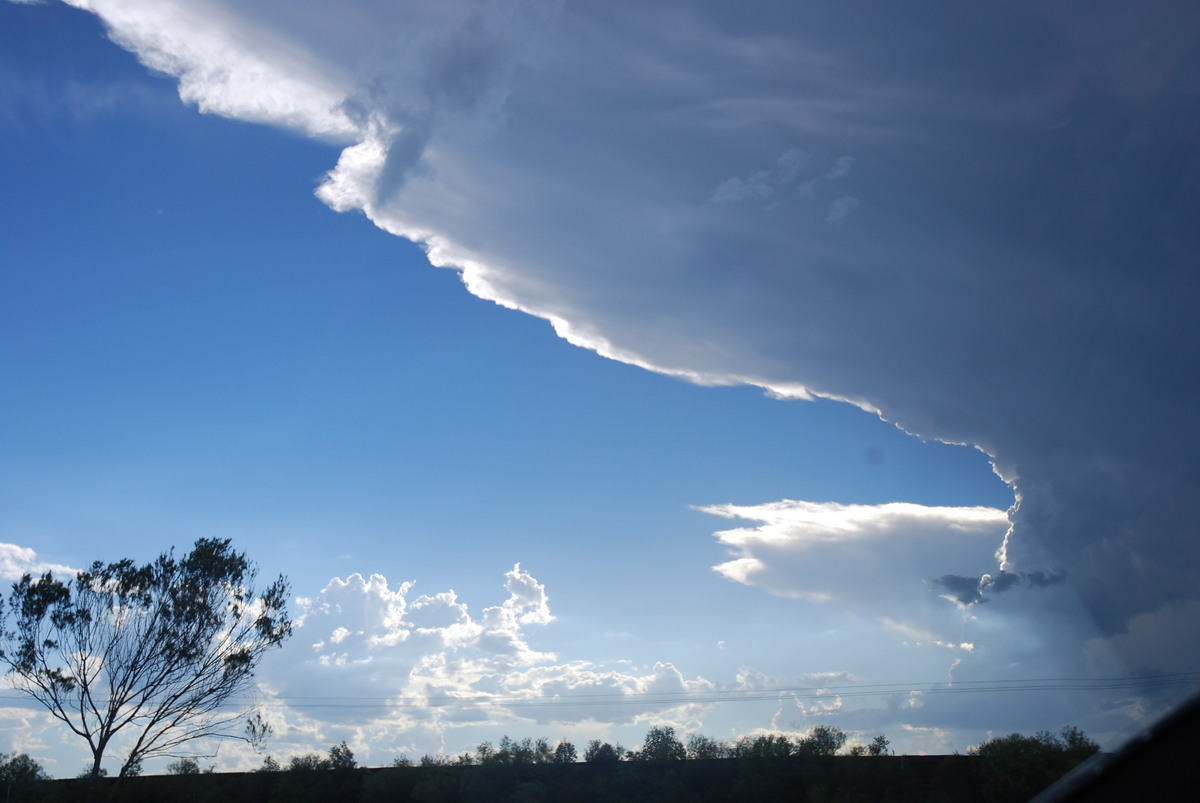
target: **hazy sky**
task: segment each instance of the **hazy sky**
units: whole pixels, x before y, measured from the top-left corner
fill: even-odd
[[[277,758],[346,741],[364,764],[467,748],[502,735],[637,742],[653,723],[716,737],[835,724],[860,742],[884,731],[899,752],[953,752],[994,734],[1076,725],[1107,742],[1194,686],[1200,667],[1196,532],[1198,279],[1200,12],[1193,4],[888,3],[235,2],[231,0],[83,0],[0,5],[0,563],[4,576],[187,548],[198,537],[230,537],[268,574],[291,578],[296,634],[258,673]],[[75,774],[84,754],[46,715],[5,694],[0,749],[27,750],[57,775]],[[251,767],[262,759],[226,744],[218,768]],[[1184,672],[1163,690],[1146,679]]]

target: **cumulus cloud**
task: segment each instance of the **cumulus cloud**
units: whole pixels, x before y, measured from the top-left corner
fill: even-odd
[[[458,269],[471,293],[549,320],[561,336],[611,358],[704,383],[757,385],[785,397],[826,396],[878,412],[914,434],[983,448],[1020,497],[998,566],[1029,591],[1059,570],[1104,632],[1121,632],[1135,616],[1197,599],[1192,500],[1200,467],[1200,430],[1191,424],[1200,375],[1194,368],[1197,231],[1187,211],[1200,205],[1195,149],[1198,9],[1169,1],[1133,11],[1113,2],[1073,10],[961,6],[939,14],[934,26],[887,2],[860,16],[833,4],[802,15],[786,4],[751,3],[731,26],[719,5],[672,3],[478,6],[464,2],[262,6],[219,0],[77,0],[104,19],[114,39],[154,68],[179,78],[181,96],[204,110],[283,126],[347,143],[318,193],[336,209],[359,209],[383,229],[424,243],[433,264]],[[798,556],[835,548],[823,542],[788,537],[783,547],[752,539],[724,572],[782,593],[846,595],[805,570]],[[946,538],[947,561],[917,566],[876,537],[862,553],[885,587],[960,573],[967,538]],[[799,148],[825,168],[803,182]],[[787,582],[774,564],[798,570],[804,582]],[[752,206],[770,200],[772,214],[751,214]],[[853,30],[853,57],[842,43]]]
[[[560,727],[583,724],[597,730],[668,715],[686,719],[706,707],[695,695],[716,688],[704,678],[688,678],[668,660],[643,669],[605,667],[581,660],[564,660],[531,644],[528,629],[553,623],[546,588],[518,565],[505,574],[506,599],[475,614],[453,591],[414,596],[412,581],[393,586],[381,575],[334,578],[313,598],[300,598],[293,644],[265,664],[260,686],[282,751],[347,738],[358,753],[382,763],[398,752],[436,752],[447,747],[447,733],[464,728],[555,724]]]
[[[39,559],[34,549],[10,543],[0,543],[0,578],[13,581],[19,580],[25,573],[36,577],[50,571],[61,580],[71,580],[80,570],[65,565],[49,562]]]
[[[703,513],[756,522],[754,526],[716,532],[719,542],[732,548],[733,557],[713,569],[730,580],[765,589],[777,595],[851,607],[878,606],[888,610],[902,600],[910,601],[924,593],[932,566],[953,564],[985,567],[994,563],[994,553],[1009,525],[1005,511],[981,507],[966,508],[930,507],[908,503],[873,505],[848,505],[785,500],[780,502],[749,506],[728,504],[699,507]]]

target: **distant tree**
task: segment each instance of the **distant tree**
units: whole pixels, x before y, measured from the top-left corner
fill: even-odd
[[[301,772],[308,771],[349,771],[357,768],[357,763],[353,754],[346,742],[342,742],[331,747],[327,756],[322,756],[315,752],[294,756],[289,760],[288,770]]]
[[[688,736],[686,752],[688,759],[707,759],[726,758],[730,753],[730,746],[726,743],[698,733],[694,733]]]
[[[678,761],[686,758],[686,750],[683,744],[676,736],[675,728],[669,726],[654,726],[646,733],[642,750],[637,753],[638,760],[655,762]]]
[[[200,767],[200,762],[190,757],[183,757],[185,758],[170,762],[167,766],[167,775],[197,775],[201,774],[210,775],[216,771],[211,767]]]
[[[191,552],[179,560],[170,552],[141,567],[129,559],[107,564],[98,561],[67,583],[58,580],[49,572],[36,579],[27,574],[15,583],[1,614],[0,661],[7,665],[15,687],[35,699],[87,743],[92,755],[91,779],[101,777],[101,761],[115,736],[126,731],[133,738],[118,777],[130,777],[145,758],[169,754],[181,744],[202,737],[254,738],[236,732],[232,726],[248,712],[227,706],[248,691],[255,667],[266,652],[289,637],[292,625],[286,614],[287,583],[281,576],[260,594],[255,589],[256,568],[226,540],[199,539]]]
[[[14,751],[9,756],[0,758],[0,789],[5,795],[5,800],[31,799],[35,797],[39,786],[50,778],[39,763],[28,755]]]
[[[260,772],[278,772],[282,771],[282,768],[276,759],[274,759],[271,755],[267,755],[264,759],[263,764],[255,771]]]
[[[547,739],[540,737],[534,741],[532,761],[539,764],[545,764],[552,763],[554,755],[553,749],[551,748]]]
[[[1061,730],[1058,738],[1063,747],[1063,752],[1066,758],[1077,763],[1083,761],[1099,751],[1098,743],[1086,736],[1082,730],[1075,726],[1066,726]]]
[[[615,746],[598,740],[591,740],[585,750],[584,761],[590,763],[615,763],[621,761],[625,751],[619,744]]]
[[[272,790],[271,800],[292,803],[316,803],[329,800],[356,800],[364,777],[356,771],[357,763],[351,750],[344,741],[331,747],[325,756],[315,752],[293,756]]]
[[[889,755],[889,749],[890,742],[883,734],[876,735],[869,745],[856,744],[848,748],[847,753],[852,756],[884,756]]]
[[[352,752],[344,740],[338,745],[331,747],[328,760],[329,768],[333,770],[352,770],[357,767],[357,763]]]
[[[329,760],[318,753],[312,752],[291,757],[286,768],[289,772],[324,771],[331,769]]]
[[[846,734],[838,728],[824,725],[820,725],[813,728],[808,735],[800,739],[796,744],[795,752],[800,755],[829,756],[835,755],[844,745],[847,739]]]
[[[570,742],[565,740],[559,742],[555,747],[551,763],[558,764],[570,764],[575,763],[578,759],[577,751],[574,745]]]
[[[523,741],[515,741],[506,735],[501,738],[497,754],[497,758],[500,763],[509,764],[527,764],[532,763],[533,745],[532,740],[527,738]]]
[[[980,758],[977,765],[981,778],[985,800],[994,803],[1029,799],[1098,750],[1099,746],[1076,727],[1066,727],[1057,735],[1043,730],[1031,737],[1015,733],[1002,737],[994,738],[968,750],[968,754]]]
[[[741,737],[731,749],[731,756],[738,758],[785,758],[795,753],[796,747],[787,736],[774,734],[766,734],[752,738],[748,736]]]
[[[166,767],[167,774],[174,775],[197,775],[202,773],[202,769],[199,763],[195,758],[189,757],[185,757],[169,763]],[[207,772],[211,773],[213,771],[210,767]]]
[[[527,737],[517,741],[505,735],[501,738],[498,748],[493,748],[490,742],[483,742],[477,748],[474,759],[478,764],[494,765],[526,765],[538,763],[550,763],[554,754],[545,738],[534,740]]]

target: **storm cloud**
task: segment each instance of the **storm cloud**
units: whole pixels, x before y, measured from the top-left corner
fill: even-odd
[[[990,567],[930,566],[926,575],[962,603],[983,599],[962,577],[990,575],[992,592],[1019,576],[1022,594],[1061,576],[1104,633],[1120,633],[1132,619],[1197,599],[1193,500],[1200,461],[1193,407],[1200,392],[1194,310],[1200,181],[1197,159],[1200,11],[1188,3],[1098,3],[1069,11],[1036,4],[781,4],[524,2],[502,7],[470,3],[312,4],[82,0],[145,64],[178,78],[181,97],[201,110],[290,128],[346,146],[316,192],[335,210],[360,210],[380,227],[423,244],[433,264],[458,270],[471,293],[548,320],[561,337],[608,357],[704,384],[753,384],[783,398],[838,398],[880,415],[917,435],[984,449],[1017,496],[1010,529]]]

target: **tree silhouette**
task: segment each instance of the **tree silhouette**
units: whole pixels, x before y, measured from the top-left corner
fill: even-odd
[[[552,762],[555,764],[571,764],[577,762],[577,752],[575,747],[570,741],[562,741],[555,747]]]
[[[999,803],[1006,801],[1027,800],[1098,750],[1099,746],[1076,727],[1065,727],[1058,735],[1043,730],[1032,736],[1025,736],[1016,733],[992,739],[968,750],[968,754],[979,757],[978,770],[981,776],[985,801]]]
[[[799,740],[796,746],[796,753],[804,755],[829,756],[835,755],[844,745],[847,739],[846,734],[838,728],[824,725],[818,725],[811,730],[807,736]]]
[[[686,750],[684,746],[676,736],[675,729],[670,726],[653,726],[646,734],[642,750],[637,755],[638,760],[659,762],[668,761],[679,761],[686,758]]]
[[[66,584],[47,573],[36,579],[27,574],[14,584],[0,619],[4,623],[0,660],[7,665],[15,687],[34,698],[87,743],[92,755],[91,780],[101,777],[101,762],[115,736],[127,732],[132,740],[118,777],[130,777],[148,757],[170,755],[183,743],[204,737],[258,738],[266,733],[261,723],[242,734],[233,727],[249,713],[242,707],[226,707],[249,688],[255,667],[264,654],[292,634],[286,611],[287,584],[282,575],[260,594],[255,589],[256,568],[226,540],[199,539],[190,553],[177,560],[172,551],[141,567],[128,559],[106,564],[98,561]]]
[[[586,763],[615,763],[621,761],[623,756],[623,749],[619,744],[615,746],[598,740],[590,740],[583,756]]]
[[[0,790],[3,790],[7,800],[16,799],[34,799],[42,784],[51,779],[39,763],[25,753],[13,752],[9,757],[0,757]]]

